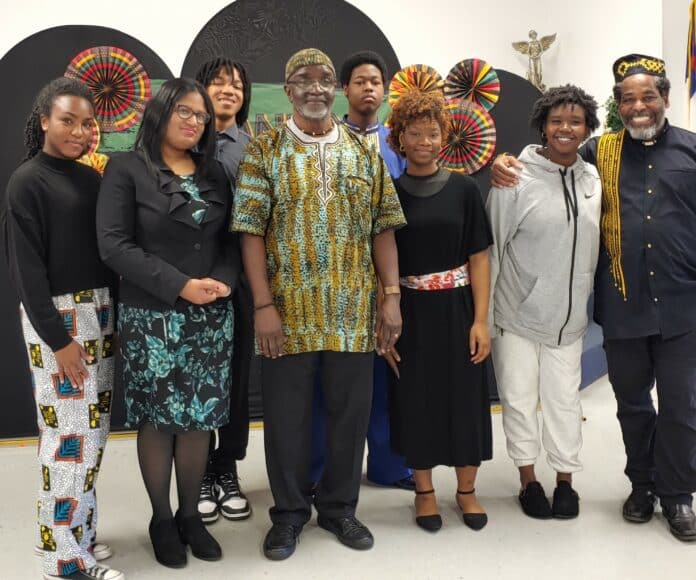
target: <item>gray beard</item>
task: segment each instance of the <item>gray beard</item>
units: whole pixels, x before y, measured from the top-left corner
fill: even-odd
[[[649,141],[653,140],[661,130],[663,128],[665,119],[663,117],[658,123],[649,127],[637,128],[632,128],[626,124],[624,125],[629,133],[629,134],[634,140]]]

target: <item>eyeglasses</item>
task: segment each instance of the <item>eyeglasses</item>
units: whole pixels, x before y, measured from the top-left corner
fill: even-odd
[[[201,125],[205,125],[209,122],[211,118],[208,113],[196,113],[190,108],[184,105],[178,105],[175,107],[175,111],[179,117],[183,120],[189,119],[194,116],[197,123]]]
[[[327,78],[313,80],[304,78],[296,80],[288,80],[287,84],[295,85],[301,89],[307,91],[312,89],[315,84],[317,84],[321,90],[327,91],[336,86],[336,79],[331,77],[325,77]]]

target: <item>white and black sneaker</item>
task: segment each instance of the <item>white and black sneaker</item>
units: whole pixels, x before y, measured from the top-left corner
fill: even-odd
[[[251,514],[251,507],[239,484],[239,478],[235,472],[229,472],[217,476],[216,481],[217,498],[220,512],[226,519],[235,520],[242,520],[248,518]]]
[[[217,492],[216,477],[214,473],[205,473],[201,486],[200,494],[197,508],[202,521],[207,524],[215,522],[218,518],[219,510],[217,498],[218,490]]]
[[[105,560],[109,558],[113,555],[113,551],[109,545],[104,543],[95,543],[92,547],[92,553],[94,557],[97,561]],[[44,553],[43,547],[39,546],[34,546],[34,552],[37,557],[42,557]]]
[[[76,572],[67,576],[62,576],[43,574],[44,580],[125,580],[125,573],[98,564],[85,570]]]

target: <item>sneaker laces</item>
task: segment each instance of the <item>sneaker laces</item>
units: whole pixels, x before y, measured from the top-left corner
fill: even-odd
[[[87,569],[84,572],[87,576],[96,580],[103,580],[106,576],[113,569],[97,564]]]
[[[365,526],[358,521],[357,518],[348,516],[340,519],[340,525],[342,529],[343,534],[347,536],[363,535],[366,530]]]
[[[203,478],[201,486],[200,499],[201,500],[215,501],[215,495],[213,490],[215,482],[215,475],[213,474],[206,473]]]
[[[223,491],[225,497],[234,496],[241,496],[241,491],[239,485],[238,476],[233,473],[225,473],[217,477],[218,484]]]

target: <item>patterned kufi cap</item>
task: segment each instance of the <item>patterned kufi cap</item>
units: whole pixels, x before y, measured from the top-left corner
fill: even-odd
[[[301,67],[315,65],[325,65],[331,69],[335,73],[335,68],[329,56],[320,50],[315,48],[307,48],[294,53],[287,62],[285,69],[285,82]]]
[[[658,58],[640,54],[629,54],[616,60],[613,66],[613,71],[615,82],[619,83],[627,77],[636,74],[647,74],[662,77],[666,77],[665,66],[665,62]]]

